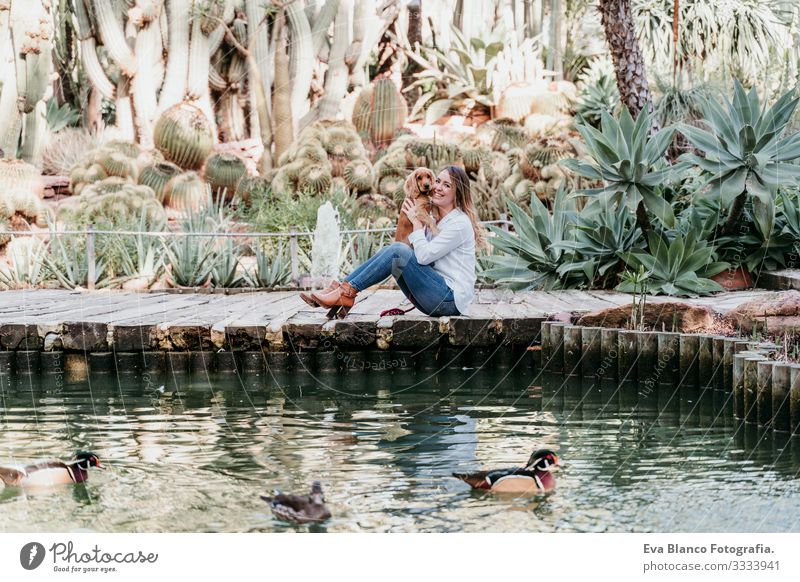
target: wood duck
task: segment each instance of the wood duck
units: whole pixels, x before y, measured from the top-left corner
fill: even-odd
[[[82,483],[87,480],[89,467],[95,467],[105,469],[96,455],[90,452],[80,451],[68,462],[57,460],[49,460],[22,467],[0,467],[0,478],[5,486],[18,487],[43,487],[62,484]]]
[[[553,490],[555,486],[555,480],[552,474],[560,465],[558,455],[549,449],[537,449],[530,457],[527,466],[469,473],[453,473],[453,476],[467,483],[474,488],[488,490],[495,492],[524,493],[544,493]]]
[[[280,519],[297,523],[311,523],[324,521],[332,516],[326,505],[320,482],[315,480],[312,485],[310,495],[297,495],[276,493],[273,497],[261,496],[270,506],[274,515]]]

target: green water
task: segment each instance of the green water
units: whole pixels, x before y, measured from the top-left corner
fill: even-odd
[[[0,464],[66,456],[77,449],[92,449],[111,469],[92,472],[88,483],[39,492],[0,488],[0,531],[29,532],[103,531],[264,532],[309,529],[276,521],[258,495],[277,489],[303,492],[314,478],[322,481],[334,518],[312,530],[381,532],[530,531],[800,531],[800,438],[777,436],[734,422],[726,393],[688,389],[648,391],[536,377],[529,371],[480,371],[465,369],[428,372],[398,368],[391,371],[352,372],[315,376],[303,372],[241,379],[236,376],[151,378],[97,377],[70,384],[62,378],[30,377],[0,378]],[[532,498],[503,498],[474,490],[449,476],[451,472],[517,465],[538,445],[557,449],[565,463],[554,494]]]

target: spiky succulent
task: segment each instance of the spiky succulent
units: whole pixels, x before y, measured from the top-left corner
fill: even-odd
[[[372,167],[368,160],[364,159],[358,159],[350,162],[346,165],[343,172],[343,176],[348,188],[353,191],[358,192],[363,192],[368,191],[372,188],[373,176]]]
[[[96,139],[84,129],[68,128],[53,135],[43,150],[42,164],[43,172],[48,175],[67,175],[75,165],[85,157],[87,152],[94,150],[97,146]]]
[[[761,104],[755,86],[748,93],[736,80],[733,100],[721,104],[710,98],[703,103],[704,129],[684,124],[679,126],[682,134],[703,154],[685,153],[680,159],[686,164],[699,168],[708,190],[707,195],[715,198],[728,214],[725,226],[726,235],[733,233],[742,215],[747,197],[752,196],[756,218],[765,232],[771,231],[771,223],[774,219],[774,200],[778,189],[784,187],[796,187],[800,179],[800,166],[790,162],[800,159],[800,132],[784,138],[784,133],[800,100],[795,89],[786,92],[769,108]]]
[[[211,191],[209,186],[196,172],[186,172],[176,176],[169,181],[165,190],[164,204],[172,208],[185,212],[190,212],[199,210],[209,204],[211,199]]]
[[[169,162],[160,162],[143,168],[139,174],[138,183],[144,185],[148,186],[153,189],[159,201],[163,203],[165,198],[167,183],[173,178],[182,172],[178,166]]]
[[[328,191],[331,185],[332,178],[329,165],[314,164],[309,166],[301,172],[298,178],[298,191],[307,192],[318,194]]]
[[[228,200],[232,199],[235,194],[237,185],[239,181],[247,172],[246,167],[241,158],[233,154],[225,153],[218,153],[208,158],[205,167],[205,176],[206,182],[210,185],[215,196],[222,196],[224,192]]]
[[[170,161],[187,170],[199,170],[210,154],[214,144],[214,137],[211,124],[201,109],[187,102],[182,102],[165,111],[159,119],[154,129],[154,143],[157,149]]]
[[[588,162],[575,159],[565,159],[560,163],[578,174],[593,180],[602,180],[605,186],[581,190],[587,196],[598,196],[606,202],[616,201],[626,204],[631,211],[636,211],[640,203],[645,209],[656,216],[668,227],[675,225],[675,217],[671,205],[665,199],[659,189],[666,180],[674,175],[674,168],[666,167],[663,159],[664,153],[671,142],[675,132],[673,128],[662,129],[651,136],[652,116],[644,109],[634,122],[627,108],[623,108],[618,120],[606,113],[602,114],[601,131],[587,124],[579,124],[577,128],[583,138],[592,161]]]

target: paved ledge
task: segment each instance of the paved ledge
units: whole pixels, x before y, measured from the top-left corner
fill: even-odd
[[[331,350],[335,346],[344,350],[389,349],[414,349],[437,345],[467,346],[526,345],[538,339],[541,323],[557,313],[577,314],[631,303],[631,295],[609,291],[556,291],[514,292],[498,289],[478,289],[469,317],[430,318],[414,311],[404,316],[380,318],[379,312],[399,305],[410,306],[399,290],[375,289],[360,293],[358,302],[347,319],[327,321],[324,309],[312,309],[299,299],[296,291],[257,292],[228,295],[211,294],[138,293],[118,291],[76,291],[38,289],[0,292],[0,350],[21,350],[116,352],[164,351],[251,350],[282,351]],[[725,293],[710,297],[676,300],[690,304],[707,306],[722,314],[743,303],[764,296],[769,291],[753,290]],[[667,297],[648,297],[649,302],[677,301]]]

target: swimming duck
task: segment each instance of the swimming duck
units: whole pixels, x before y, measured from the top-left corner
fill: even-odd
[[[304,523],[321,522],[331,517],[331,513],[326,506],[320,482],[314,481],[309,495],[297,495],[276,493],[273,497],[261,496],[270,506],[274,515],[281,519],[297,523]]]
[[[38,487],[85,482],[88,477],[88,468],[93,467],[104,469],[96,455],[90,452],[80,451],[68,462],[57,460],[49,460],[22,467],[0,467],[0,479],[5,486],[22,487]]]
[[[551,491],[555,486],[555,480],[552,474],[553,470],[560,466],[558,455],[549,449],[538,449],[531,455],[527,464],[523,467],[509,468],[471,473],[453,473],[453,476],[469,484],[474,488],[488,490],[495,492],[526,493],[542,493]]]

